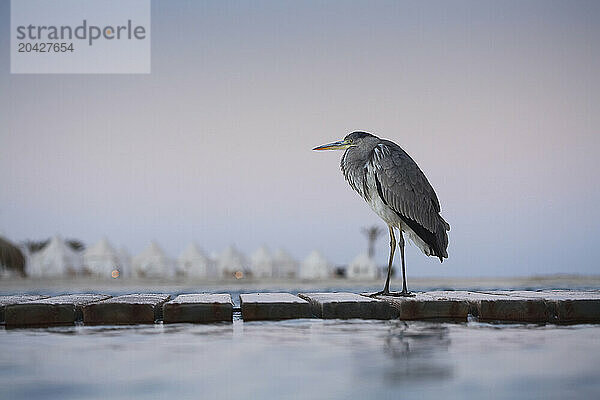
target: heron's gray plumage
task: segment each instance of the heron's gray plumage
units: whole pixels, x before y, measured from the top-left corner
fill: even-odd
[[[447,250],[449,225],[440,215],[440,206],[436,193],[423,173],[414,160],[397,144],[364,132],[353,132],[344,139],[358,143],[346,149],[341,161],[341,170],[352,188],[361,195],[379,216],[390,226],[394,226],[406,232],[425,254],[439,257],[440,261],[448,257]]]

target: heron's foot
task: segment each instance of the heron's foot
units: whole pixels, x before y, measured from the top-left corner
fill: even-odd
[[[386,294],[384,294],[385,296],[398,297],[413,297],[417,296],[413,293],[408,291],[403,291],[399,292],[390,292]]]
[[[380,296],[401,297],[414,297],[415,295],[414,293],[406,291],[396,292],[392,292],[384,290],[375,293],[369,294],[368,297],[372,297],[372,298]]]

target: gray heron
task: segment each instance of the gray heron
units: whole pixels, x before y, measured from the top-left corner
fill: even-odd
[[[386,222],[390,237],[390,251],[386,282],[383,290],[372,295],[403,296],[412,296],[407,287],[404,248],[405,244],[403,232],[409,237],[425,255],[438,257],[442,263],[447,254],[449,224],[440,215],[440,205],[436,194],[426,177],[413,159],[396,143],[365,132],[356,131],[347,135],[343,140],[316,147],[312,150],[345,150],[340,163],[343,175],[353,189],[366,201],[376,214]],[[401,256],[403,285],[402,292],[390,292],[389,286],[396,243],[399,247]],[[399,239],[397,244],[394,229],[399,230]]]

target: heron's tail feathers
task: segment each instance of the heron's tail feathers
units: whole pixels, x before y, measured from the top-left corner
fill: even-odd
[[[448,245],[448,235],[447,233],[450,229],[450,225],[439,215],[439,223],[438,228],[436,234],[436,242],[434,248],[433,248],[435,256],[439,257],[441,263],[443,259],[448,257],[447,249]]]
[[[450,228],[449,224],[438,214],[438,218],[433,232],[410,218],[403,217],[399,214],[400,217],[404,223],[399,228],[406,232],[409,237],[421,250],[425,255],[438,257],[442,263],[444,258],[448,258],[447,248],[448,246],[448,237],[447,232]]]

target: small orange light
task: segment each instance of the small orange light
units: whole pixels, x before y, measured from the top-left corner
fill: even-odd
[[[234,274],[234,275],[236,279],[240,279],[243,278],[243,272],[241,271],[236,271]]]
[[[120,274],[120,272],[116,269],[114,270],[112,270],[111,274],[112,278],[117,279],[115,278],[119,278]]]

